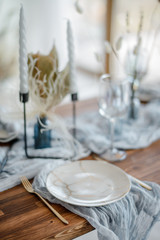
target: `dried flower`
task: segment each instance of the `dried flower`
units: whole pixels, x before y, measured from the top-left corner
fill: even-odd
[[[136,55],[140,54],[139,53],[139,51],[141,47],[142,42],[142,38],[140,37],[139,36],[137,43],[137,44],[133,50],[133,53]]]
[[[126,30],[128,34],[130,32],[129,28],[130,24],[129,19],[129,14],[127,10],[126,17]]]
[[[97,61],[98,62],[102,62],[102,57],[99,53],[95,52],[94,54]]]
[[[40,115],[44,115],[54,106],[55,106],[60,103],[69,92],[70,85],[69,78],[69,71],[68,64],[60,73],[58,70],[58,57],[56,47],[54,46],[51,51],[48,55],[42,55],[38,53],[36,54],[29,54],[28,58],[29,72],[29,80],[30,92],[31,98],[35,105],[36,110]]]
[[[75,4],[76,11],[80,14],[84,13],[83,12],[83,10],[79,3],[79,0],[76,0],[74,6]]]
[[[140,20],[139,24],[138,33],[136,34],[140,34],[142,31],[143,23],[144,15],[143,17],[143,12],[141,12]]]
[[[115,47],[118,52],[121,48],[122,46],[123,37],[121,35],[116,42]]]

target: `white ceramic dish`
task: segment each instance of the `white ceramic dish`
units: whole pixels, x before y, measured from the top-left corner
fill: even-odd
[[[49,192],[54,196],[59,199],[63,201],[74,205],[85,206],[100,206],[115,202],[119,200],[125,196],[129,192],[131,185],[130,181],[128,177],[124,171],[117,167],[113,165],[103,161],[89,160],[85,160],[81,161],[78,161],[66,164],[56,168],[50,172],[47,178],[46,185]]]
[[[0,129],[0,142],[2,143],[6,143],[11,141],[17,138],[18,137],[18,133],[12,131],[10,132],[5,131],[7,130]]]

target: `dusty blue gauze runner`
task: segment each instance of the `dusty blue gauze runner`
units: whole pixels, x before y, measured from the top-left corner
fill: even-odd
[[[106,151],[110,144],[108,121],[99,115],[99,113],[95,111],[96,112],[87,112],[77,118],[76,140],[73,141],[72,133],[69,139],[65,132],[61,132],[56,129],[53,129],[52,134],[52,147],[44,149],[34,149],[33,127],[32,123],[28,125],[27,129],[28,137],[28,151],[30,155],[47,156],[53,156],[68,160],[77,160],[88,156],[92,152],[100,154]],[[117,120],[114,141],[115,147],[123,149],[137,149],[144,148],[160,138],[160,101],[154,101],[144,106],[141,106],[140,111],[140,115],[136,121],[130,120],[126,118]],[[7,161],[5,166],[0,174],[0,192],[20,184],[20,176],[25,175],[28,179],[33,178],[42,169],[44,165],[53,161],[52,159],[40,159],[36,158],[32,159],[27,159],[24,152],[23,129],[22,125],[17,125],[17,131],[19,126],[18,137],[19,135],[18,141],[14,143],[9,151],[4,150],[4,147],[0,147],[0,166],[3,165],[5,155],[7,155]],[[69,130],[72,129],[72,119],[64,119],[64,124]]]
[[[50,202],[62,205],[63,206],[72,212],[85,218],[93,227],[97,229],[98,235],[99,240],[145,240],[155,222],[160,220],[160,187],[157,183],[147,182],[153,189],[151,192],[143,188],[134,182],[131,183],[131,189],[129,193],[122,199],[114,203],[107,205],[99,207],[84,207],[71,205],[61,201],[57,199],[49,193],[46,187],[46,180],[49,172],[56,167],[65,163],[61,159],[59,162],[55,161],[51,164],[47,164],[44,168],[34,179],[33,185],[34,189]]]

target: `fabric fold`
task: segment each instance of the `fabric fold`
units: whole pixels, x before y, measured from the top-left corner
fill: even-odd
[[[48,175],[51,170],[55,168],[55,166],[52,162],[51,164],[46,165],[44,169],[35,177],[33,184],[34,189],[50,202],[62,205],[67,209],[76,214],[80,216],[85,218],[93,227],[97,229],[98,235],[99,240],[136,240],[138,239],[145,240],[149,233],[151,228],[155,222],[159,220],[160,216],[160,187],[157,183],[147,182],[153,189],[152,191],[149,191],[136,184],[133,180],[130,192],[122,199],[114,203],[108,205],[97,207],[89,207],[75,206],[64,202],[57,199],[49,193],[46,187],[46,180]],[[62,161],[59,165],[63,164]]]

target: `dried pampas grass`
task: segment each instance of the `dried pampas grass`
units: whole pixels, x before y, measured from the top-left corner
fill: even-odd
[[[82,14],[83,13],[83,9],[80,4],[79,1],[80,0],[76,0],[74,5],[76,10],[79,14]]]
[[[52,49],[49,54],[50,55],[42,55],[38,53],[36,54],[29,54],[28,56],[29,78],[29,86],[30,100],[32,104],[33,107],[34,105],[34,114],[41,116],[48,116],[50,111],[56,106],[61,103],[61,102],[64,98],[69,92],[70,87],[69,74],[69,69],[68,65],[61,71],[58,70],[58,58],[57,51],[55,46],[54,45]]]

